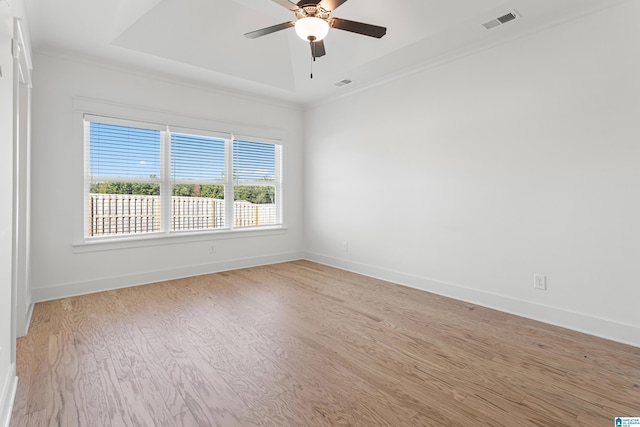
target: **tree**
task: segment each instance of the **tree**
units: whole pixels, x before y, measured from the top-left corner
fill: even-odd
[[[188,197],[192,196],[193,190],[193,184],[174,184],[172,187],[172,195],[175,196],[179,196]]]
[[[117,194],[140,195],[160,195],[160,185],[156,183],[140,183],[118,182],[100,182],[91,184],[90,189],[90,193],[107,194]]]
[[[102,182],[91,184],[90,189],[90,193],[107,194],[140,195],[152,195],[156,196],[160,194],[160,184],[156,183]],[[241,185],[234,187],[234,200],[241,200],[257,204],[271,204],[275,203],[275,187],[271,186],[261,186]],[[219,199],[224,199],[224,185],[216,185],[184,184],[174,184],[172,187],[172,195],[178,197],[201,197]]]
[[[224,199],[224,187],[221,185],[211,185],[189,184],[173,184],[172,196],[193,197],[200,197],[220,199]]]
[[[220,185],[201,185],[201,197],[213,198],[218,199],[224,199],[224,186]]]
[[[236,186],[234,189],[234,200],[242,200],[258,204],[272,204],[275,200],[275,188],[271,186]]]

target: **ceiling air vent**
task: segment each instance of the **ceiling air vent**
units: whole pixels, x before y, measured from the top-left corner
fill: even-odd
[[[337,85],[335,86],[341,87],[352,83],[352,80],[349,79],[345,79],[340,81],[334,84]]]
[[[488,30],[492,29],[498,26],[506,23],[516,19],[519,15],[513,12],[511,12],[504,15],[486,22],[482,24],[483,27]]]
[[[509,13],[507,14],[502,16],[496,19],[501,23],[504,24],[512,20],[516,19],[516,15],[513,13]]]

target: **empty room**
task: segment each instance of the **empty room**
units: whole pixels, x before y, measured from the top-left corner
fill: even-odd
[[[640,5],[635,0],[397,0],[115,0],[0,0],[0,249],[0,427],[63,426],[632,426],[640,423]]]

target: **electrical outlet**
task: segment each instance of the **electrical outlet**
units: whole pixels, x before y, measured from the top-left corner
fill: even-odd
[[[209,254],[215,254],[216,252],[215,245],[210,245],[209,248]]]
[[[538,274],[534,274],[534,288],[540,290],[545,290],[547,289],[546,276],[544,275]]]
[[[344,252],[348,252],[349,250],[349,246],[348,242],[344,242],[342,243],[343,247],[343,250]]]

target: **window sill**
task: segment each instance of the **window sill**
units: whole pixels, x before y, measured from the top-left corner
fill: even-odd
[[[231,239],[260,237],[286,234],[287,230],[286,226],[273,226],[271,227],[258,227],[228,230],[221,230],[201,232],[187,232],[157,233],[127,237],[108,237],[104,238],[88,239],[83,242],[72,245],[72,253],[81,253],[105,251],[146,247],[208,241],[213,241]]]

